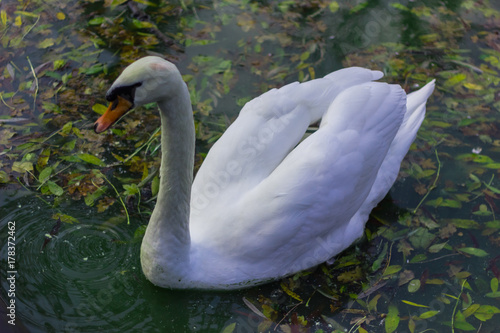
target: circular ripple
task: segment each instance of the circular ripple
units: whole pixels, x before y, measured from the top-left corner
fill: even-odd
[[[129,242],[133,237],[133,228],[126,225],[108,225],[85,223],[72,224],[62,223],[59,232],[43,247],[45,236],[56,223],[51,217],[53,213],[51,209],[39,204],[38,199],[21,198],[22,200],[13,200],[7,205],[2,207],[3,216],[0,216],[0,231],[2,238],[7,234],[7,221],[15,221],[16,229],[16,303],[25,325],[35,331],[45,330],[54,331],[100,331],[120,327],[130,327],[141,321],[140,315],[141,301],[136,296],[144,282],[139,265],[139,244]],[[1,259],[7,258],[7,243],[2,242],[0,249]],[[122,319],[124,315],[132,310],[137,316],[127,316],[127,320]],[[6,280],[1,281],[4,290]],[[4,273],[3,266],[0,271]]]
[[[57,260],[51,262],[51,266],[55,268],[69,279],[93,279],[108,275],[111,271],[123,270],[123,265],[129,255],[130,246],[125,245],[120,241],[123,237],[116,230],[109,228],[103,229],[97,226],[80,224],[67,227],[48,243],[43,252],[48,256]]]

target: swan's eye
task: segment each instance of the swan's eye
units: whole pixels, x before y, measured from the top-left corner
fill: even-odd
[[[112,110],[116,109],[116,106],[117,108],[119,102],[118,99],[116,99],[112,102],[111,109]]]
[[[138,82],[136,83],[131,85],[125,86],[121,86],[117,87],[112,90],[108,91],[106,95],[106,100],[113,102],[117,99],[118,95],[126,99],[132,103],[134,102],[135,89],[143,84],[141,83],[143,82]]]

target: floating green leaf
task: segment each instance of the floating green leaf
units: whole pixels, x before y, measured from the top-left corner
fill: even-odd
[[[374,272],[378,270],[381,266],[382,261],[384,260],[388,250],[388,245],[389,244],[385,243],[383,248],[381,252],[378,256],[376,260],[373,262],[372,267],[372,271]]]
[[[466,318],[473,314],[478,308],[479,310],[480,304],[474,303],[476,304],[472,304],[464,310],[463,314],[465,318]]]
[[[378,301],[382,295],[381,294],[377,294],[370,300],[367,306],[367,309],[370,311],[377,311],[377,305]]]
[[[81,160],[94,165],[103,166],[106,164],[102,162],[101,159],[93,155],[85,153],[84,153],[76,155],[81,159]]]
[[[401,270],[401,266],[399,265],[390,265],[392,266],[388,266],[384,272],[383,276],[391,275],[396,273],[400,271]]]
[[[394,332],[397,328],[400,320],[398,308],[395,305],[391,304],[388,309],[388,313],[385,320],[385,331],[386,333],[390,333]]]
[[[457,84],[465,80],[466,79],[466,75],[462,73],[460,73],[453,76],[446,81],[444,83],[445,86],[452,86]]]
[[[490,285],[492,292],[497,292],[498,290],[499,284],[499,280],[495,277],[491,279],[490,284]]]
[[[428,248],[435,238],[436,236],[428,231],[424,228],[418,228],[409,238],[410,243],[412,244],[414,248],[421,248],[425,249]]]
[[[440,312],[438,311],[427,311],[419,315],[419,318],[422,319],[427,319],[432,317],[438,314]]]
[[[446,246],[447,242],[445,242],[443,243],[435,244],[429,247],[428,250],[431,253],[436,253],[440,251]]]
[[[47,184],[49,189],[51,193],[57,196],[61,196],[64,192],[63,188],[62,188],[54,182],[52,181],[48,181]]]
[[[427,259],[427,256],[424,254],[418,254],[414,256],[410,261],[410,263],[415,263],[423,261]]]
[[[485,251],[481,249],[469,247],[466,247],[458,249],[458,251],[469,254],[474,256],[483,257],[488,255],[489,254]]]
[[[495,291],[497,292],[492,292],[485,294],[486,297],[495,298],[499,298],[500,296],[500,291]]]
[[[408,285],[408,291],[411,293],[417,292],[420,288],[421,283],[419,279],[413,279],[415,280],[411,280]]]
[[[33,163],[28,161],[24,161],[20,162],[19,161],[15,161],[12,166],[12,170],[17,172],[19,173],[23,173],[29,171],[33,171]]]
[[[38,178],[40,183],[44,183],[50,176],[52,174],[53,168],[51,167],[47,167],[41,171]]]
[[[44,49],[53,46],[55,44],[55,40],[52,38],[46,38],[38,44],[38,48]]]
[[[496,314],[500,313],[500,309],[494,306],[490,305],[482,305],[474,312],[474,316],[478,319],[482,321],[484,321],[488,320],[492,318],[494,314]]]
[[[453,225],[458,228],[471,229],[475,229],[479,228],[479,224],[475,221],[474,220],[462,219],[450,219],[449,218],[448,223],[454,224]]]
[[[91,19],[88,22],[89,25],[100,25],[102,24],[107,20],[103,17],[95,17]]]
[[[152,181],[151,184],[151,191],[153,196],[156,196],[158,194],[159,188],[159,177],[157,176],[155,176]]]
[[[234,331],[236,327],[236,323],[232,323],[230,324],[225,327],[224,328],[221,333],[230,333],[234,332]]]

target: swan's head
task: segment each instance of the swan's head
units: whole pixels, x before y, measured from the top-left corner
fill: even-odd
[[[178,86],[178,81],[183,79],[175,65],[159,57],[149,56],[140,59],[129,65],[115,81],[106,94],[106,99],[111,103],[106,111],[94,124],[94,129],[96,133],[100,133],[106,130],[131,109],[142,105],[167,99],[175,94],[171,89]]]

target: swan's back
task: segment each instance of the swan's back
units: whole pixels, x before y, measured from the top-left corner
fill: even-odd
[[[274,89],[247,103],[236,120],[212,148],[195,178],[192,189],[190,226],[194,261],[202,262],[214,271],[222,270],[235,281],[254,275],[256,270],[262,279],[281,276],[317,265],[343,250],[361,235],[369,212],[385,195],[396,178],[402,160],[415,136],[425,113],[425,102],[433,89],[433,83],[429,84],[423,93],[408,96],[408,113],[406,95],[400,86],[370,81],[381,78],[382,73],[361,68],[348,68],[306,83],[293,83],[278,89]],[[309,125],[321,120],[319,130],[300,142]]]
[[[192,189],[191,212],[195,221],[211,210],[218,210],[215,202],[227,202],[248,191],[269,176],[290,151],[299,143],[308,127],[321,119],[337,95],[347,88],[381,78],[384,75],[380,72],[357,67],[351,67],[334,72],[322,78],[303,83],[294,82],[279,89],[273,89],[247,103],[241,111],[238,117],[219,140],[214,144],[195,177]]]

